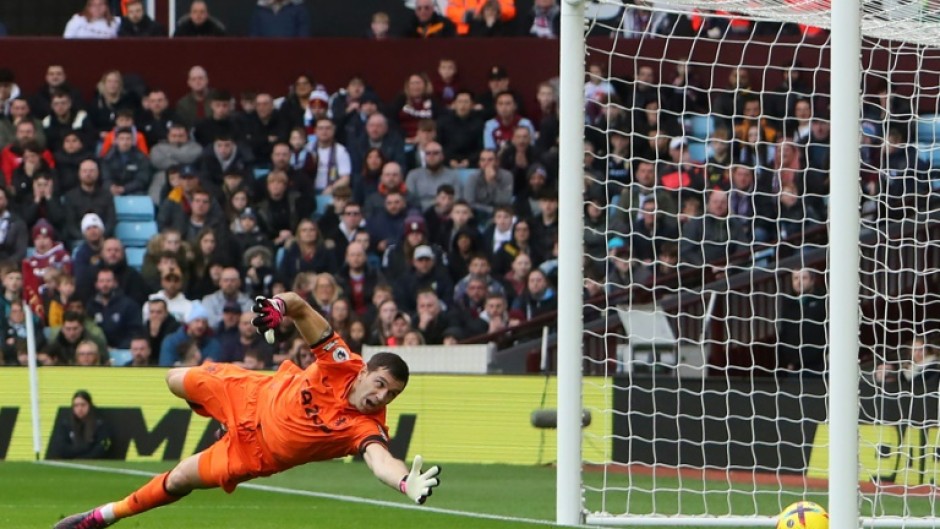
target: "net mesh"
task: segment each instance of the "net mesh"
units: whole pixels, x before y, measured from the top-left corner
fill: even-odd
[[[861,514],[910,526],[924,525],[934,514],[940,438],[938,390],[940,381],[940,335],[937,200],[940,129],[938,111],[940,2],[863,1],[861,173],[861,268],[858,306],[828,308],[828,242],[830,99],[857,95],[830,93],[829,1],[651,1],[632,4],[598,2],[589,8],[585,93],[585,199],[586,363],[612,391],[611,407],[593,412],[614,422],[611,438],[586,438],[586,443],[611,446],[603,461],[585,461],[585,510],[620,517],[773,517],[794,500],[825,502],[828,459],[827,388],[829,310],[860,311],[859,347],[860,443],[859,450]]]

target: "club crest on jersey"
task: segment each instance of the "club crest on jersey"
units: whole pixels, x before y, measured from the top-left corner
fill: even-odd
[[[349,359],[349,353],[343,348],[338,348],[331,354],[335,362],[343,362]]]

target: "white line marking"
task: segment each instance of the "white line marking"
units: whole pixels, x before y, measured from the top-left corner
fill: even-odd
[[[427,512],[471,518],[542,525],[560,527],[575,527],[573,526],[559,526],[551,521],[473,512],[447,509],[371,499],[353,496],[316,492],[299,489],[248,483],[242,483],[237,487],[246,489],[283,494],[318,498],[392,508]],[[131,469],[110,467],[60,461],[36,461],[40,465],[107,473],[148,477],[154,477],[155,473]]]

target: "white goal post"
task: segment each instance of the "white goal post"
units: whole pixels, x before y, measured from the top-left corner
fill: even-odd
[[[825,504],[832,528],[937,526],[940,460],[940,312],[940,228],[940,3],[927,0],[561,0],[559,190],[558,430],[556,523],[567,525],[769,527],[786,504],[805,499]],[[676,346],[666,354],[630,347],[630,312],[641,310],[671,324]],[[596,420],[612,420],[611,437],[581,436],[581,404],[585,372],[602,377],[603,390],[610,392],[609,409],[590,410]],[[584,461],[581,443],[604,446],[604,461]],[[585,320],[587,311],[621,313],[600,325]],[[812,81],[804,93],[794,86],[793,70]],[[807,367],[816,350],[824,367]],[[791,85],[781,93],[772,86],[781,78]],[[816,324],[824,342],[815,342],[810,327]],[[803,216],[788,217],[793,200]],[[647,167],[656,183],[641,183]]]

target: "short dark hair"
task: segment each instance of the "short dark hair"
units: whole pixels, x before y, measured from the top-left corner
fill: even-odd
[[[456,192],[454,186],[450,184],[443,184],[437,187],[436,194],[444,193],[451,196],[455,196]]]
[[[410,372],[408,366],[402,358],[395,353],[387,352],[381,352],[374,355],[367,363],[367,368],[369,372],[373,372],[383,368],[387,370],[392,377],[401,382],[403,386],[407,386]]]
[[[84,317],[81,313],[74,311],[66,311],[63,316],[63,322],[76,322],[84,324]]]

